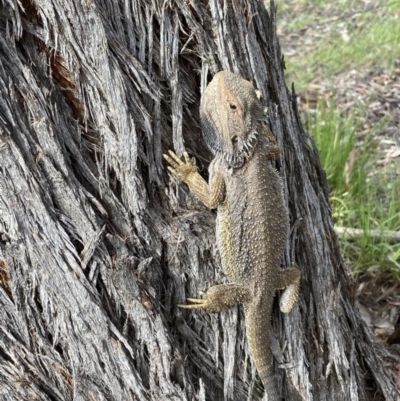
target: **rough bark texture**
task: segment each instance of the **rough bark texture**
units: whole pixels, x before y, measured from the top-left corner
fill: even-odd
[[[315,145],[302,128],[293,95],[287,91],[283,75],[283,61],[276,35],[274,11],[268,14],[260,1],[110,0],[1,0],[0,5],[0,394],[1,400],[257,400],[262,397],[262,386],[249,356],[241,307],[222,314],[179,310],[175,305],[215,284],[224,282],[215,241],[215,214],[205,209],[185,188],[167,175],[162,163],[162,153],[171,147],[179,154],[186,148],[206,168],[211,158],[201,138],[199,123],[199,98],[211,76],[224,68],[251,80],[262,93],[270,109],[270,125],[283,151],[281,168],[293,229],[285,264],[295,261],[303,272],[299,304],[289,316],[282,317],[277,307],[273,317],[273,341],[278,381],[286,400],[395,400],[398,396],[379,356],[383,350],[373,343],[356,310],[349,280],[333,228],[326,181]]]

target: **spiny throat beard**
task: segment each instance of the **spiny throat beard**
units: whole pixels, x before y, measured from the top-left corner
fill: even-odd
[[[237,145],[233,153],[225,151],[220,151],[218,152],[231,168],[235,168],[236,169],[241,167],[251,158],[253,154],[258,141],[258,132],[254,130],[251,133],[243,143],[242,141],[242,146],[240,150]]]

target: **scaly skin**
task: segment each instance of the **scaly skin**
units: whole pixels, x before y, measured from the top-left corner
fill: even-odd
[[[184,162],[171,151],[164,156],[169,163],[169,171],[189,185],[192,192],[209,208],[218,208],[216,235],[223,268],[231,283],[211,287],[201,299],[188,298],[189,304],[179,306],[185,308],[204,308],[214,311],[224,311],[241,302],[244,306],[246,319],[246,331],[250,349],[258,371],[270,400],[280,400],[273,373],[269,333],[271,325],[270,318],[275,290],[286,288],[279,305],[282,312],[289,313],[296,301],[300,279],[300,271],[294,267],[282,270],[280,266],[285,248],[289,225],[288,213],[284,204],[281,179],[269,162],[278,158],[280,153],[274,137],[265,124],[259,121],[265,112],[254,88],[251,83],[230,72],[224,71],[217,74],[206,89],[201,102],[202,129],[205,139],[216,155],[209,168],[210,185],[198,174],[195,163],[186,153]]]

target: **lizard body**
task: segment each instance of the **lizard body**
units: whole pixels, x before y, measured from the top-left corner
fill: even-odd
[[[257,92],[251,83],[228,71],[223,71],[215,75],[202,96],[200,111],[204,138],[216,156],[209,166],[209,185],[197,172],[195,160],[184,154],[185,163],[171,151],[165,157],[170,164],[169,170],[181,180],[187,183],[194,194],[209,208],[218,208],[217,215],[216,235],[223,268],[231,283],[211,287],[202,299],[189,298],[190,305],[179,305],[185,308],[204,308],[215,311],[224,311],[241,302],[244,306],[246,321],[246,332],[251,352],[268,396],[268,400],[280,400],[273,374],[270,344],[271,311],[276,290],[287,288],[281,297],[280,308],[285,314],[291,310],[297,298],[301,272],[295,267],[281,269],[280,265],[284,254],[289,227],[288,213],[284,203],[281,179],[275,169],[270,165],[270,161],[278,159],[280,153],[275,138],[264,123],[260,121],[265,113]]]

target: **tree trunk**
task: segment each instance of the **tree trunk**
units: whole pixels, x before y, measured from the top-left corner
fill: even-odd
[[[314,141],[302,129],[294,95],[287,90],[283,74],[284,65],[276,34],[274,4],[269,15],[260,0],[222,1],[88,0],[2,0],[0,14],[0,398],[4,400],[260,400],[264,391],[249,355],[242,307],[234,307],[228,314],[180,310],[177,304],[224,280],[215,241],[215,216],[190,195],[186,186],[169,177],[162,163],[162,153],[172,148],[180,155],[184,149],[197,158],[204,176],[211,157],[202,140],[199,122],[199,98],[211,76],[221,69],[230,70],[252,81],[263,94],[269,109],[270,125],[282,149],[281,171],[293,228],[284,265],[295,261],[303,272],[299,302],[290,315],[283,317],[275,307],[272,336],[277,380],[286,400],[398,400],[391,373],[382,363],[383,348],[373,342],[358,314],[351,285],[334,232],[326,179]]]

